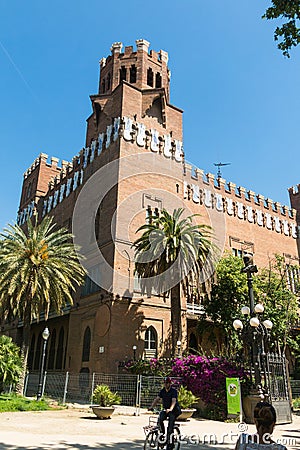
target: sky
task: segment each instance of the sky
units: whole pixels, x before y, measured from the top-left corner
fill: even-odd
[[[29,0],[22,2],[15,0],[0,0],[0,162],[1,166],[0,189],[0,229],[15,221],[19,203],[23,174],[41,152],[69,161],[85,144],[86,120],[91,113],[90,95],[98,93],[99,59],[109,56],[111,44],[116,41],[135,46],[135,40],[143,38],[150,42],[150,49],[157,51],[163,49],[169,53],[169,67],[171,71],[171,103],[184,110],[184,149],[187,161],[208,172],[217,174],[215,163],[231,163],[221,168],[223,178],[285,205],[289,205],[288,188],[300,183],[299,162],[300,47],[292,50],[290,59],[283,57],[272,37],[277,21],[265,21],[260,18],[271,2],[267,0],[152,0],[148,2],[134,0],[106,2],[97,0],[52,0],[48,2]]]

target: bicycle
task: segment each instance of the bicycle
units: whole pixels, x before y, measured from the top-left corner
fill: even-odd
[[[150,416],[148,425],[143,427],[146,436],[144,444],[144,450],[155,449],[160,450],[166,448],[167,443],[161,439],[161,435],[162,436],[160,427],[158,423],[158,416]],[[173,438],[174,450],[180,450],[180,424],[175,422],[173,432]],[[155,413],[158,414],[160,410],[154,410]]]

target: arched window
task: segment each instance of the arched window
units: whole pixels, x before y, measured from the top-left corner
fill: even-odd
[[[58,345],[57,348],[57,353],[55,369],[62,369],[63,367],[63,363],[64,345],[64,329],[62,326],[59,333]]]
[[[110,90],[111,84],[111,74],[109,73],[107,77],[107,90]]]
[[[192,354],[196,354],[198,349],[198,346],[197,339],[194,333],[191,333],[189,339],[189,352]]]
[[[57,330],[53,329],[51,335],[51,339],[49,353],[48,365],[48,369],[54,369],[55,354],[56,340],[56,331]]]
[[[105,79],[103,79],[102,84],[102,93],[105,93]]]
[[[87,327],[84,334],[83,344],[82,353],[82,361],[85,362],[89,361],[90,359],[90,352],[91,334],[90,327]]]
[[[34,361],[34,370],[39,370],[40,366],[41,355],[42,339],[42,334],[40,333],[38,337],[35,354]]]
[[[130,83],[136,83],[137,73],[137,69],[135,65],[132,65],[130,69]]]
[[[156,331],[153,326],[151,326],[146,330],[145,335],[145,350],[156,350],[157,348],[157,335]]]
[[[160,88],[162,84],[162,81],[160,73],[157,72],[156,75],[156,79],[155,86],[156,88]]]
[[[148,68],[147,73],[147,84],[152,87],[153,87],[153,80],[154,76],[153,72],[151,68]]]
[[[28,369],[29,371],[33,369],[34,352],[35,342],[35,334],[33,334],[31,340],[30,348],[28,356]]]
[[[121,66],[120,73],[120,82],[124,80],[126,81],[126,68],[125,66]]]

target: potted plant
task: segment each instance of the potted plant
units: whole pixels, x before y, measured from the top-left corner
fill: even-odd
[[[98,418],[105,419],[110,418],[115,409],[113,405],[121,404],[121,398],[116,391],[114,394],[108,386],[103,384],[101,385],[97,385],[93,392],[92,400],[94,404],[91,406],[94,413]]]
[[[196,410],[195,408],[192,408],[192,405],[196,403],[198,399],[192,392],[185,387],[181,385],[178,391],[178,401],[181,408],[181,413],[178,417],[179,420],[186,420],[191,417]]]

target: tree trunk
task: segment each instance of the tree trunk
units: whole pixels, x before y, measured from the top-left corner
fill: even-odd
[[[180,292],[181,294],[180,284],[178,284],[171,289],[171,319],[172,341],[172,355],[173,357],[177,355],[177,342],[182,340],[182,333],[181,310],[181,301]]]
[[[17,393],[24,396],[25,379],[27,371],[27,365],[29,349],[30,337],[30,330],[31,316],[30,305],[27,305],[24,313],[23,324],[23,334],[21,348],[21,355],[23,363],[23,369],[16,387]]]

